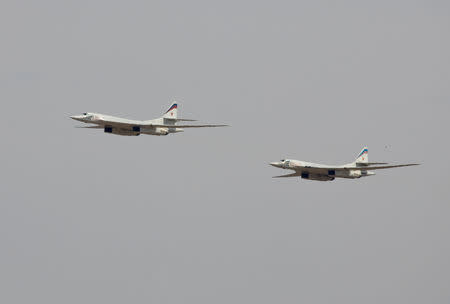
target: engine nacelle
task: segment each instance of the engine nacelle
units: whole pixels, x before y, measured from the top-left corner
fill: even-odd
[[[147,128],[142,128],[140,129],[140,133],[150,135],[164,136],[169,134],[171,133],[168,128],[154,127],[145,127]]]
[[[129,130],[119,129],[114,127],[106,126],[104,128],[104,132],[107,133],[116,134],[114,135],[131,136],[137,136],[141,133],[135,131]]]
[[[351,170],[348,174],[350,178],[359,178],[363,175],[362,174],[361,170]]]
[[[327,175],[317,174],[311,174],[307,172],[302,172],[301,177],[303,179],[315,180],[322,181],[331,181],[335,179],[336,178]]]
[[[168,135],[169,133],[168,129],[166,128],[156,128],[155,130],[155,134],[158,135]]]

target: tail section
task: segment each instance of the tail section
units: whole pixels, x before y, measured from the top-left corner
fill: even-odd
[[[364,147],[360,153],[358,155],[355,161],[355,164],[368,164],[368,148],[366,147]]]
[[[165,119],[172,119],[176,120],[177,118],[177,107],[178,107],[177,103],[173,103],[170,107],[162,117]]]

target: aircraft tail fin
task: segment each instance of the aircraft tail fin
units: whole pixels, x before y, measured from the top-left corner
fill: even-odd
[[[165,113],[162,117],[165,119],[170,119],[177,120],[177,107],[178,107],[177,103],[173,103],[170,107]]]
[[[358,155],[355,161],[356,164],[360,164],[367,165],[369,163],[368,158],[368,148],[366,147],[364,147]]]

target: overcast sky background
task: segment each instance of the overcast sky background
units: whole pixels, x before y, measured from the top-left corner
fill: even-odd
[[[0,123],[2,167],[0,173],[0,303],[450,303],[450,164],[449,160],[450,60],[450,5],[448,1],[122,1],[3,1],[0,5]],[[113,136],[98,130],[78,129],[69,116],[89,111],[140,119],[158,118],[174,100],[179,101],[179,115],[209,123],[229,123],[231,128],[198,129],[164,137],[149,136],[129,137]],[[372,178],[326,182],[270,178],[287,172],[268,166],[269,162],[287,158],[336,164],[352,161],[365,144],[369,147],[370,161],[421,162],[423,166],[380,171]]]

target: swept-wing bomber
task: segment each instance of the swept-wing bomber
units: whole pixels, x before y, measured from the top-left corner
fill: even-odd
[[[294,173],[280,176],[275,176],[275,178],[292,177],[300,177],[304,179],[323,181],[331,181],[337,178],[347,178],[351,179],[375,175],[373,170],[393,168],[420,165],[415,163],[407,164],[389,165],[386,163],[370,163],[368,160],[368,149],[366,146],[358,155],[355,161],[351,163],[337,166],[318,164],[297,160],[285,159],[278,162],[273,162],[269,165],[283,169],[294,170]]]
[[[105,133],[128,136],[136,136],[141,134],[156,135],[160,136],[174,133],[183,132],[185,128],[224,127],[228,125],[215,124],[193,125],[182,124],[184,125],[177,124],[178,122],[195,121],[190,119],[181,119],[177,118],[177,113],[178,105],[174,102],[164,115],[159,118],[151,120],[133,120],[96,113],[84,113],[80,115],[71,116],[72,119],[91,124],[93,125],[81,128],[103,129]]]

